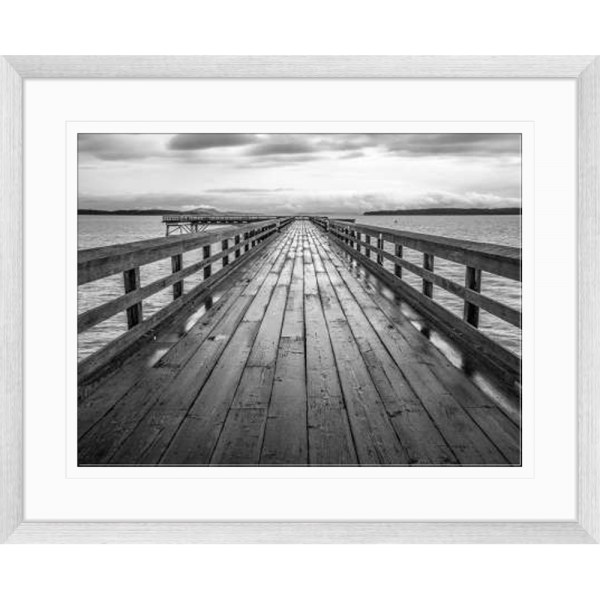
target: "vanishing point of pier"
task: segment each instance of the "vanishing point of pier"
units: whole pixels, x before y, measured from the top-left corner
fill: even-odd
[[[215,219],[218,228],[198,229],[202,217],[178,220],[171,216],[164,218],[168,229],[179,227],[183,234],[78,252],[79,286],[122,273],[123,295],[78,315],[78,329],[81,333],[118,314],[125,313],[129,330],[79,363],[78,465],[247,465],[332,466],[519,465],[521,461],[520,359],[478,329],[481,310],[520,328],[521,312],[483,294],[481,283],[488,273],[520,282],[522,257],[519,249],[361,225],[352,222],[315,217],[282,217]],[[140,267],[161,260],[170,260],[170,275],[153,282],[140,281]],[[165,289],[172,289],[171,301],[159,311],[145,318],[143,300]],[[436,258],[464,266],[464,282],[458,283],[436,272]],[[438,287],[459,298],[465,310],[459,317],[435,301]],[[420,287],[405,282],[405,272],[420,276]],[[420,262],[409,262],[403,249],[420,252]],[[202,281],[190,287],[185,280],[193,274],[202,274]],[[186,254],[200,251],[200,260],[186,261]]]

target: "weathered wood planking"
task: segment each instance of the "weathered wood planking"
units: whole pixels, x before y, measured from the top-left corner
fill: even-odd
[[[192,330],[193,343],[185,344],[190,336],[186,335],[182,343],[175,345],[157,364],[154,370],[172,371],[173,375],[167,386],[160,390],[160,399],[151,411],[147,413],[127,440],[111,458],[111,463],[128,464],[141,460],[152,463],[158,462],[177,431],[204,384],[221,358],[228,343],[235,334],[248,307],[253,300],[251,295],[240,297],[245,285],[241,284],[237,285],[227,294],[228,298],[221,313],[214,318],[206,320],[206,328],[202,324]],[[260,269],[250,271],[244,274],[259,282],[264,282],[268,273],[268,261]],[[143,380],[140,385],[146,385],[146,394],[150,395],[155,392],[149,380]],[[281,251],[282,244],[278,244],[266,257],[267,261]],[[247,281],[245,276],[241,282]]]
[[[306,220],[299,220],[237,271],[237,277],[225,277],[221,284],[224,295],[190,330],[169,341],[165,332],[160,358],[151,362],[143,347],[118,370],[82,400],[80,410],[79,464],[226,465],[503,465],[520,463],[520,426],[448,359],[406,319],[395,305],[352,272],[347,261],[322,230]],[[353,241],[357,248],[363,240],[357,236]]]

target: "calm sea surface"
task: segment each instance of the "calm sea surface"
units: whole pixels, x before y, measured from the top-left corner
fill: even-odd
[[[356,222],[370,225],[498,244],[521,247],[521,218],[516,216],[357,216]],[[96,216],[78,216],[78,248],[82,249],[131,242],[165,235],[165,229],[160,217]],[[78,336],[78,359],[82,359],[122,333],[126,331],[125,314],[119,314]],[[78,287],[78,313],[83,312],[119,296],[123,293],[122,274]],[[521,331],[481,310],[480,329],[516,354],[521,356]],[[482,292],[497,300],[517,309],[521,310],[521,284],[485,273],[482,280]],[[169,274],[171,267],[169,259],[141,267],[142,286]],[[464,266],[435,258],[435,271],[459,283],[464,284]],[[169,288],[144,301],[144,317],[148,317],[169,302],[173,291]],[[456,297],[435,286],[434,291],[435,299],[457,315],[462,316],[463,303]],[[184,266],[201,259],[201,249],[184,255]],[[421,265],[421,254],[405,249],[403,258]],[[405,270],[402,277],[410,284],[420,288],[421,279]],[[201,281],[203,275],[199,273],[185,280],[186,289]]]

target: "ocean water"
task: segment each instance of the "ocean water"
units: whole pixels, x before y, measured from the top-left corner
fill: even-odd
[[[521,247],[521,220],[519,216],[353,216],[357,223],[469,240]],[[78,216],[78,248],[82,249],[130,242],[165,236],[165,228],[159,216]],[[125,314],[119,314],[78,336],[78,360],[83,359],[126,330]],[[123,293],[122,274],[78,287],[78,313],[83,312],[117,297]],[[521,356],[521,330],[481,310],[480,317],[480,330],[516,354]],[[521,284],[484,272],[482,279],[482,293],[521,311]],[[435,272],[464,285],[464,266],[435,257]],[[171,273],[170,259],[141,267],[142,286]],[[144,318],[149,316],[167,304],[172,298],[172,290],[169,288],[143,301]],[[463,303],[459,298],[434,286],[434,299],[455,314],[462,317]],[[423,262],[421,253],[404,248],[404,258],[419,265]],[[406,282],[420,289],[422,279],[404,270],[403,277]],[[184,255],[184,265],[201,259],[201,249]],[[201,281],[203,275],[199,273],[185,280],[186,289]],[[386,262],[385,266],[392,269],[392,265]],[[330,215],[340,217],[351,215]]]

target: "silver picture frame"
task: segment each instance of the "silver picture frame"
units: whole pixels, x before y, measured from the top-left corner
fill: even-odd
[[[10,543],[594,543],[600,542],[600,334],[600,182],[600,57],[590,56],[8,56],[0,57],[0,518],[0,541]],[[578,191],[577,230],[578,275],[577,356],[577,517],[574,521],[554,522],[272,522],[30,522],[24,520],[23,457],[23,324],[23,80],[38,78],[567,78],[577,80]]]

